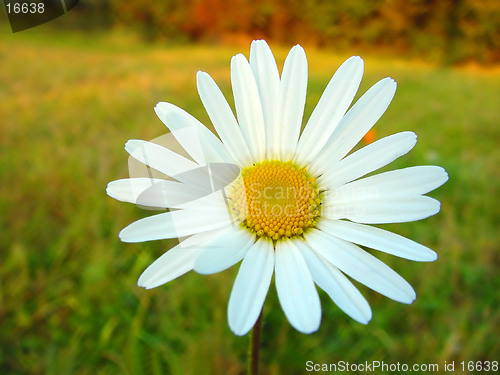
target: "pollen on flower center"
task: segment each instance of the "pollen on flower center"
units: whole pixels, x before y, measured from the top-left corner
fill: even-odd
[[[230,208],[235,218],[259,236],[266,236],[276,241],[284,237],[301,236],[307,229],[315,226],[321,202],[319,190],[315,178],[310,175],[305,168],[300,167],[290,161],[284,162],[273,160],[265,160],[243,170],[240,179],[236,180],[229,195]]]

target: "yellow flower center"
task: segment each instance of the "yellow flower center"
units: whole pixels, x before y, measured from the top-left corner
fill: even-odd
[[[310,175],[305,168],[301,168],[292,162],[270,161],[266,160],[243,170],[240,178],[236,180],[229,194],[229,202],[233,216],[246,227],[253,231],[259,236],[266,236],[276,241],[284,237],[288,238],[302,235],[307,229],[315,226],[321,202],[319,190],[315,178]]]

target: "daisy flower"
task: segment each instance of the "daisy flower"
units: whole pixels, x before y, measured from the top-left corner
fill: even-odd
[[[130,139],[125,147],[132,157],[164,175],[156,177],[135,177],[111,182],[107,188],[107,194],[118,200],[169,210],[132,223],[120,232],[121,241],[132,242],[177,238],[180,242],[150,265],[139,278],[138,285],[150,289],[166,283],[191,270],[204,274],[216,273],[242,261],[229,298],[228,320],[231,330],[238,335],[246,334],[253,326],[260,313],[274,274],[280,304],[291,325],[300,332],[311,333],[320,328],[321,308],[316,285],[327,293],[338,307],[356,321],[366,324],[373,315],[367,301],[351,282],[351,278],[396,301],[409,304],[416,298],[413,288],[399,274],[359,246],[366,247],[415,261],[434,261],[437,257],[434,251],[407,238],[367,224],[399,223],[424,219],[440,211],[440,202],[424,195],[447,181],[448,177],[444,169],[437,166],[417,166],[366,176],[410,151],[416,143],[416,134],[405,131],[377,140],[354,152],[349,153],[385,112],[395,93],[396,83],[390,78],[382,79],[374,85],[350,108],[363,74],[363,60],[355,55],[345,61],[333,76],[301,133],[307,83],[307,60],[303,48],[298,45],[292,48],[285,61],[281,77],[270,48],[264,40],[251,43],[249,62],[241,53],[231,60],[231,78],[236,116],[213,79],[207,73],[197,72],[197,86],[200,97],[219,138],[188,113],[169,103],[157,103],[155,112],[185,151],[184,155],[158,143]]]

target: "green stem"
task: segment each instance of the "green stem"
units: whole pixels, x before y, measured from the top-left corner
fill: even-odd
[[[250,339],[248,355],[248,375],[258,375],[259,371],[259,364],[260,344],[260,340],[262,325],[262,317],[263,313],[261,311],[259,316],[251,332]]]

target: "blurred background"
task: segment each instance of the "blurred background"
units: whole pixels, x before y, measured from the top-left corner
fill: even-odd
[[[212,276],[188,274],[164,286],[148,291],[135,286],[141,272],[174,243],[165,240],[131,245],[119,242],[118,234],[122,227],[152,213],[107,197],[104,190],[108,181],[128,177],[127,155],[122,146],[129,138],[152,139],[167,132],[152,110],[157,101],[173,102],[211,127],[196,91],[195,74],[200,69],[212,75],[232,104],[229,61],[239,51],[247,56],[251,39],[267,38],[281,68],[290,46],[299,43],[305,47],[310,66],[306,120],[337,67],[353,53],[365,59],[365,74],[358,97],[378,80],[391,75],[399,84],[393,104],[375,127],[374,139],[405,130],[415,130],[420,140],[412,152],[391,164],[386,170],[432,163],[446,168],[450,176],[448,183],[430,195],[443,202],[440,214],[420,222],[382,226],[433,248],[440,256],[435,263],[415,263],[380,253],[375,254],[413,284],[419,298],[411,305],[398,304],[358,284],[373,309],[373,320],[366,326],[353,322],[322,293],[323,319],[319,332],[303,336],[292,328],[281,311],[273,284],[265,303],[262,360],[262,374],[304,374],[306,361],[321,363],[380,361],[387,363],[438,364],[442,374],[445,361],[460,372],[462,361],[500,361],[499,328],[500,324],[498,207],[499,183],[500,4],[493,0],[375,0],[249,0],[89,1],[81,1],[70,13],[46,24],[13,35],[2,3],[0,12],[0,374],[244,374],[248,337],[235,337],[229,330],[226,317],[227,301],[238,266]]]

